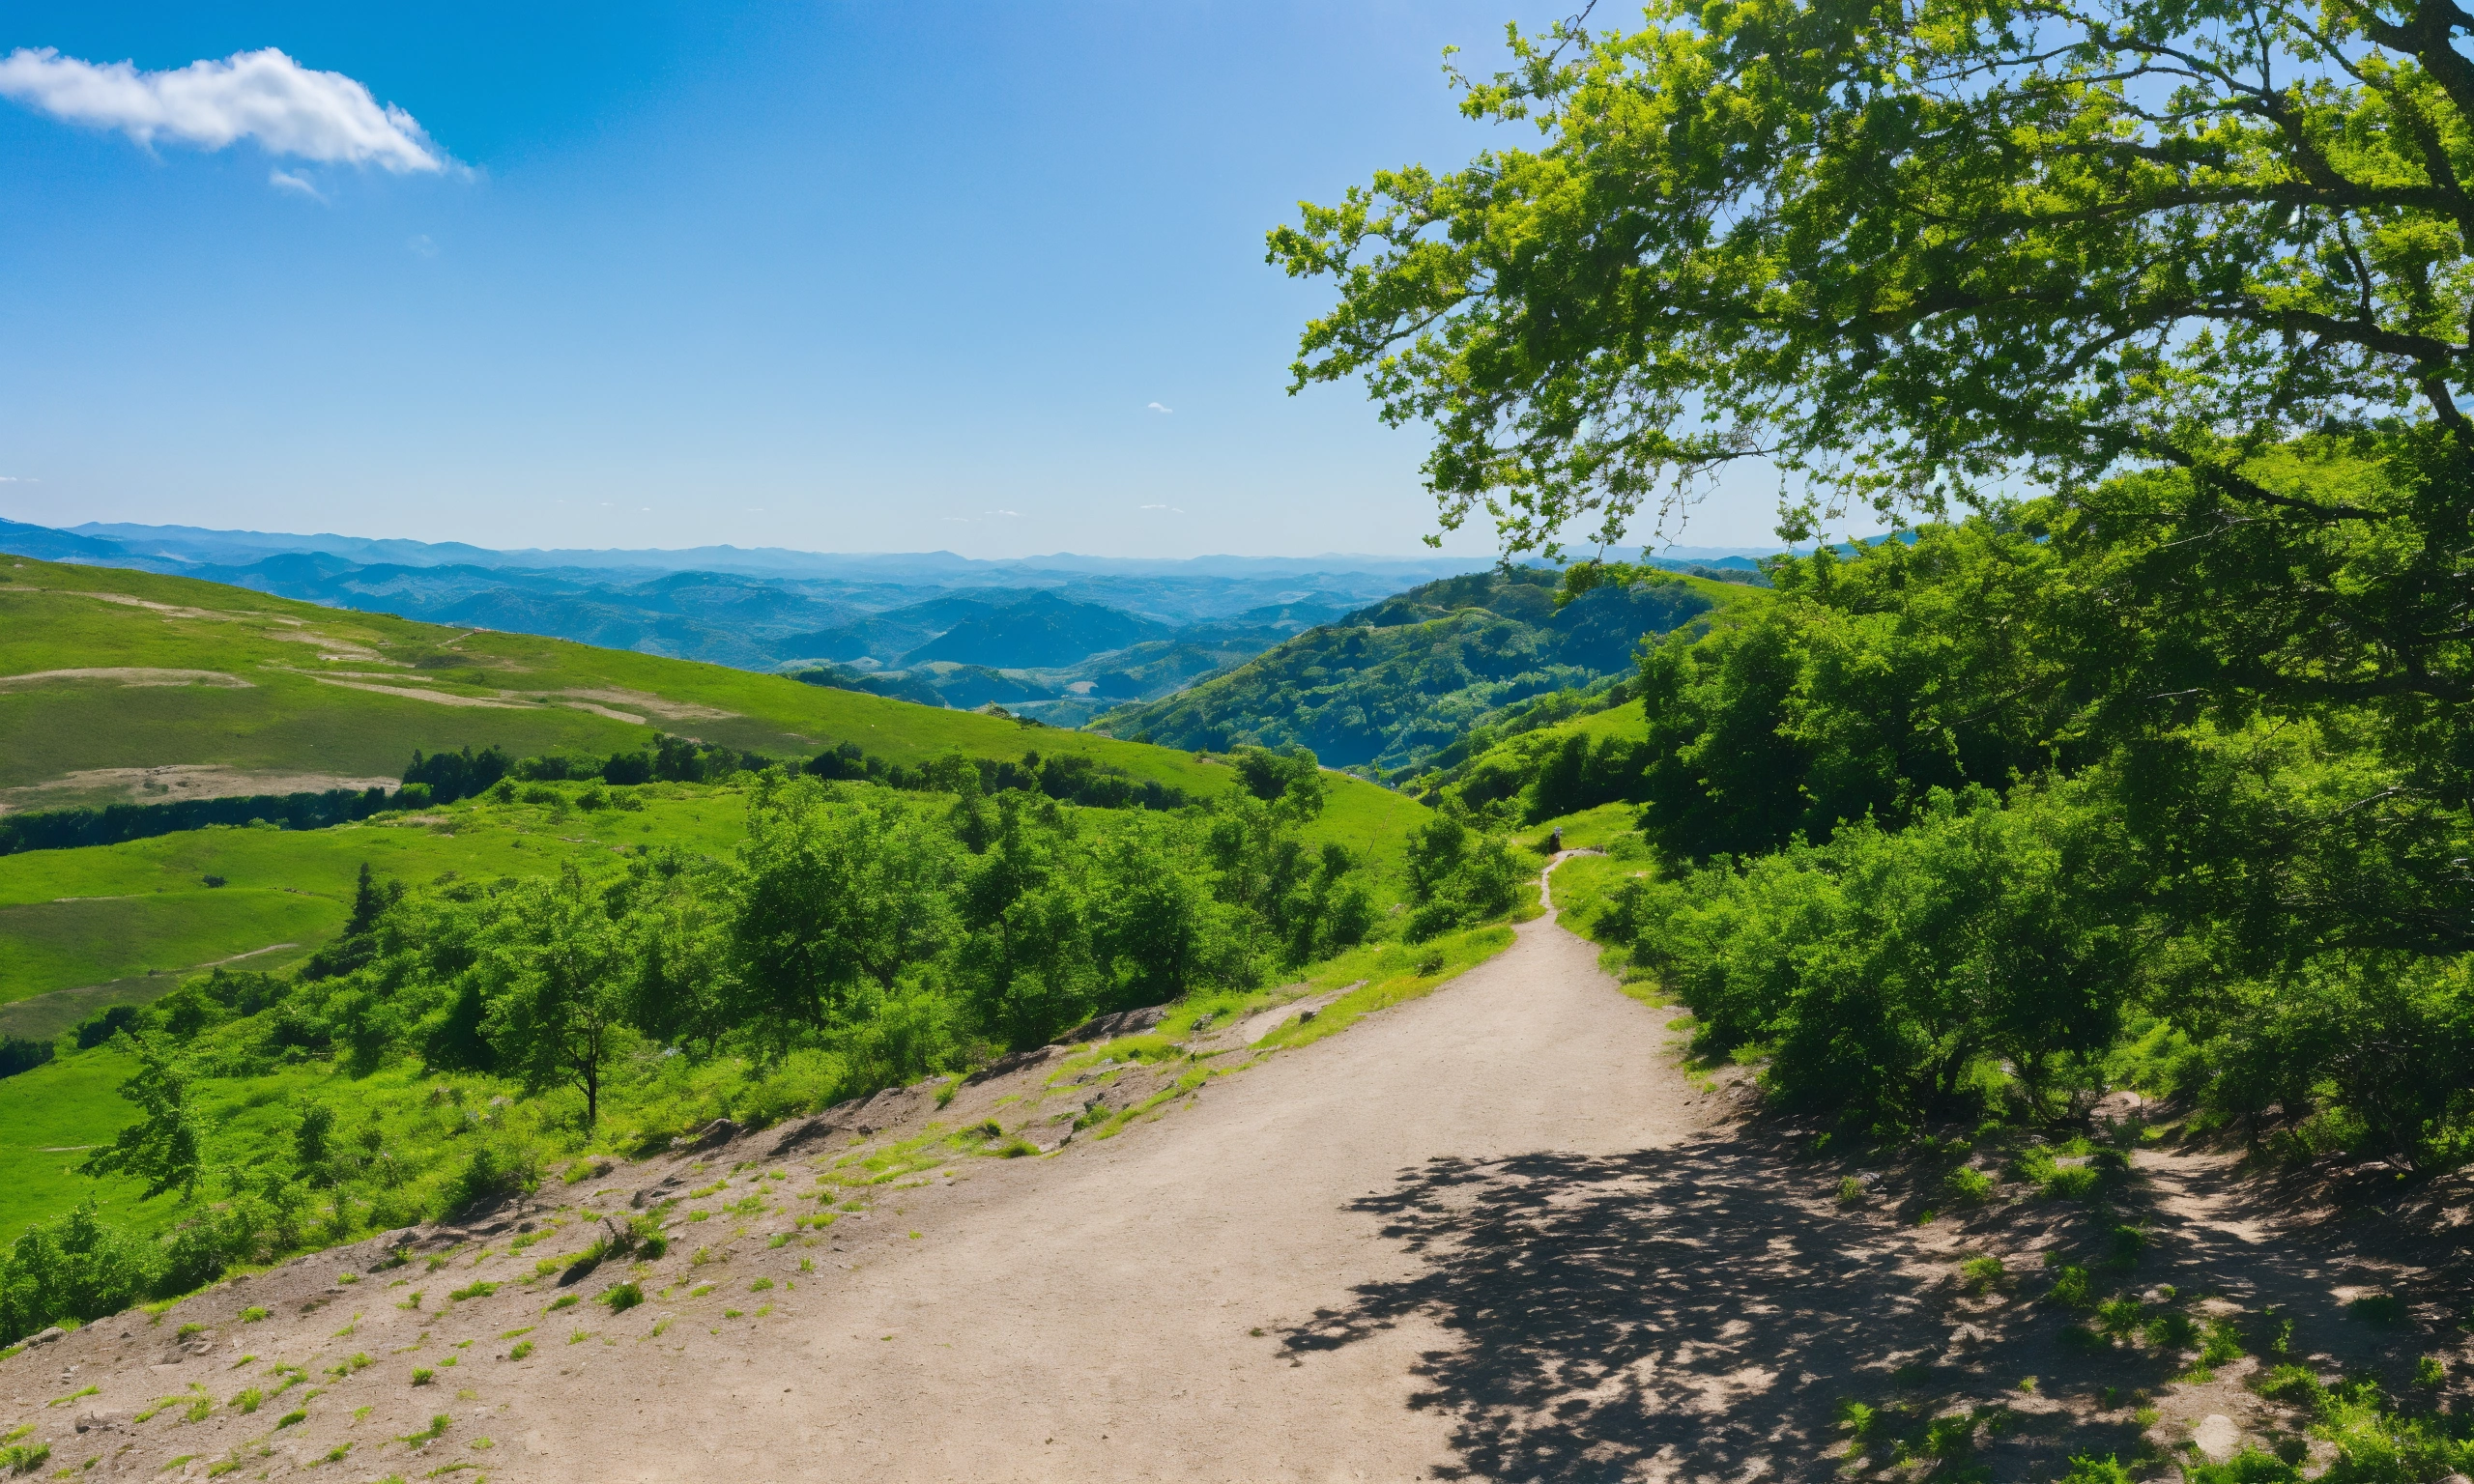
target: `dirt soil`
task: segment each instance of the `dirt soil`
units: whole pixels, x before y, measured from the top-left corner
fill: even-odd
[[[153,767],[91,769],[73,772],[42,783],[0,789],[0,813],[122,803],[156,804],[196,799],[315,792],[340,788],[362,790],[373,786],[395,787],[399,781],[390,777],[353,777],[302,771],[250,771],[216,765],[169,765]]]
[[[1520,926],[1512,949],[1435,991],[1308,1045],[1260,1053],[1249,1044],[1315,1001],[1218,1028],[1170,1051],[1135,1020],[1097,1042],[1026,1052],[952,1090],[925,1083],[758,1133],[716,1127],[698,1147],[561,1183],[462,1226],[414,1228],[230,1281],[155,1317],[133,1310],[0,1360],[0,1397],[56,1467],[148,1478],[488,1476],[506,1480],[1818,1479],[1848,1466],[1845,1402],[1880,1409],[1874,1443],[1944,1415],[1943,1454],[2000,1479],[2055,1478],[2073,1453],[2177,1449],[2212,1415],[2211,1444],[2287,1424],[2239,1384],[2253,1358],[2187,1382],[2188,1358],[2145,1342],[2069,1344],[2074,1314],[2042,1300],[2042,1254],[2091,1251],[2125,1218],[2147,1226],[2147,1248],[2112,1280],[2148,1291],[2154,1312],[2255,1313],[2275,1302],[2315,1366],[2398,1369],[2443,1344],[2440,1313],[2411,1308],[2374,1327],[2343,1306],[2367,1291],[2411,1290],[2416,1271],[2321,1236],[2328,1223],[2275,1205],[2218,1156],[2143,1150],[2131,1189],[2105,1207],[2016,1197],[1918,1224],[1942,1172],[1846,1167],[1812,1154],[1810,1131],[1744,1112],[1739,1084],[1687,1074],[1664,1012],[1628,998],[1552,915]],[[666,1223],[667,1254],[569,1267],[592,1238],[647,1212]],[[2003,1259],[2002,1281],[1973,1293],[1956,1264],[1978,1253]],[[621,1280],[639,1285],[639,1306],[607,1301]]]

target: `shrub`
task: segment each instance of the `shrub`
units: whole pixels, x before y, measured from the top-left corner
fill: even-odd
[[[2057,1267],[2048,1296],[2051,1301],[2067,1308],[2085,1310],[2093,1308],[2097,1302],[2093,1283],[2085,1268],[2064,1264]]]
[[[2050,1198],[2067,1200],[2086,1200],[2096,1193],[2100,1184],[2100,1172],[2087,1165],[2057,1167],[2042,1185],[2043,1193]]]
[[[540,1183],[537,1161],[529,1150],[509,1146],[493,1139],[478,1142],[445,1191],[448,1212],[459,1213],[495,1200],[532,1190]]]
[[[2254,1448],[2247,1448],[2225,1463],[2194,1465],[2185,1470],[2186,1484],[2292,1484],[2303,1476],[2294,1467],[2271,1453]]]
[[[642,1303],[643,1296],[640,1285],[632,1281],[616,1284],[604,1293],[601,1299],[615,1313],[624,1312]]]
[[[1951,1170],[1944,1178],[1944,1187],[1954,1199],[1971,1204],[1979,1204],[1989,1199],[1995,1190],[1995,1183],[1991,1177],[1970,1166],[1961,1166]]]

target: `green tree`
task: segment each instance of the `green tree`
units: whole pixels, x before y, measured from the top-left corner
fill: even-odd
[[[904,965],[935,956],[951,934],[952,838],[906,807],[834,796],[813,779],[764,786],[751,803],[748,833],[738,851],[742,882],[732,930],[741,990],[740,1019],[784,1029],[830,1026],[852,1005],[863,986],[891,987]]]
[[[700,1041],[710,1055],[729,1027],[729,1010],[734,995],[727,886],[719,872],[673,849],[631,857],[624,914],[630,956],[626,1014],[634,1028],[669,1045]]]
[[[2394,430],[2431,483],[2424,529],[2461,533],[2474,488],[2461,395],[2474,389],[2468,232],[2474,232],[2474,65],[2455,48],[2468,22],[2452,0],[2342,0],[2305,9],[2263,0],[1880,6],[1854,0],[1660,0],[1636,33],[1513,35],[1513,69],[1489,80],[1462,79],[1469,117],[1542,129],[1542,148],[1490,150],[1461,171],[1393,170],[1270,236],[1271,258],[1293,274],[1333,276],[1341,300],[1304,333],[1298,382],[1365,376],[1387,419],[1436,429],[1426,471],[1448,528],[1484,507],[1511,550],[1548,544],[1576,518],[1610,545],[1647,501],[1675,499],[1714,468],[1763,458],[1817,479],[1816,494],[1897,507],[1985,500],[2016,475],[2078,496],[2128,466],[2179,471],[2217,511],[2311,528],[2344,516],[2345,503],[2277,488],[2255,461],[2297,433]],[[2464,692],[2464,675],[2417,678],[2408,642],[2382,678]]]
[[[141,1199],[177,1189],[185,1201],[191,1198],[202,1176],[206,1128],[190,1096],[190,1072],[158,1039],[127,1033],[139,1066],[119,1087],[120,1095],[137,1107],[140,1117],[80,1165],[80,1173],[94,1176],[126,1175],[148,1183]]]
[[[388,903],[387,894],[378,887],[368,863],[360,864],[351,913],[343,930],[346,936],[357,936],[368,933],[376,928],[379,918]]]
[[[332,1184],[333,1177],[330,1166],[336,1154],[333,1145],[335,1115],[332,1107],[321,1102],[312,1102],[304,1111],[294,1131],[293,1163],[303,1179],[313,1184]]]
[[[587,1127],[597,1125],[603,1073],[617,1054],[625,1021],[630,962],[629,945],[619,925],[613,922],[600,883],[589,879],[572,860],[563,862],[556,878],[526,882],[507,894],[496,946],[504,990],[496,1010],[497,1042],[509,1066],[536,1089],[567,1081],[584,1093]]]
[[[1242,934],[1214,897],[1209,871],[1168,828],[1128,829],[1109,842],[1105,866],[1105,954],[1122,975],[1128,996],[1136,1004],[1163,1003],[1208,985],[1248,983],[1252,978]]]

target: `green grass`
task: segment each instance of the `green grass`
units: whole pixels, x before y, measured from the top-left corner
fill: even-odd
[[[606,753],[641,746],[655,728],[688,732],[704,740],[788,756],[848,740],[895,761],[916,762],[954,747],[975,756],[1014,757],[1025,750],[1088,755],[1140,777],[1208,794],[1225,786],[1227,775],[1178,752],[812,686],[779,676],[529,636],[465,631],[377,614],[345,613],[195,580],[14,559],[0,592],[0,674],[120,667],[205,671],[247,680],[247,688],[189,684],[132,687],[102,680],[59,680],[0,691],[0,733],[13,741],[0,762],[0,787],[21,786],[90,769],[178,763],[376,777],[399,774],[411,751],[501,744],[519,754],[560,750]],[[655,707],[563,693],[620,689],[723,714],[662,718]],[[393,675],[412,688],[484,705],[458,705],[320,681],[387,686]],[[575,700],[646,717],[642,726],[577,709]],[[175,613],[92,597],[100,592],[191,611]]]
[[[1518,831],[1520,840],[1541,846],[1552,830],[1562,828],[1566,849],[1609,848],[1627,839],[1640,845],[1633,825],[1640,807],[1629,803],[1613,802],[1540,822]],[[1635,861],[1630,869],[1642,869],[1642,861]],[[1638,851],[1645,862],[1646,846]]]
[[[164,991],[175,985],[180,971],[280,944],[311,946],[334,935],[348,915],[344,905],[327,899],[269,889],[209,890],[193,883],[188,889],[158,889],[143,896],[27,902],[0,907],[0,997],[16,1001],[52,990],[105,984],[161,978]],[[0,866],[33,859],[43,851],[0,859]],[[26,885],[41,872],[19,871]]]
[[[134,1059],[108,1048],[97,1048],[0,1081],[0,1231],[13,1238],[31,1222],[51,1218],[92,1195],[111,1219],[151,1231],[160,1229],[172,1215],[163,1200],[135,1205],[144,1184],[129,1179],[95,1181],[72,1172],[87,1154],[73,1147],[108,1142],[135,1114],[115,1090],[134,1067]]]

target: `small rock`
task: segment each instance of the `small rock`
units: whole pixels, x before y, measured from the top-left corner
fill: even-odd
[[[80,1434],[97,1431],[110,1432],[120,1430],[122,1414],[115,1411],[101,1409],[89,1409],[78,1413],[73,1422],[74,1431]]]
[[[1301,1013],[1297,1018],[1300,1024],[1309,1023],[1316,1019],[1320,1012],[1310,1009]]]
[[[2231,1458],[2238,1449],[2240,1437],[2238,1428],[2228,1415],[2217,1413],[2204,1416],[2193,1430],[2193,1441],[2211,1463],[2222,1463]]]
[[[66,1333],[65,1328],[55,1326],[46,1328],[28,1338],[24,1343],[29,1348],[49,1344],[64,1337]]]

